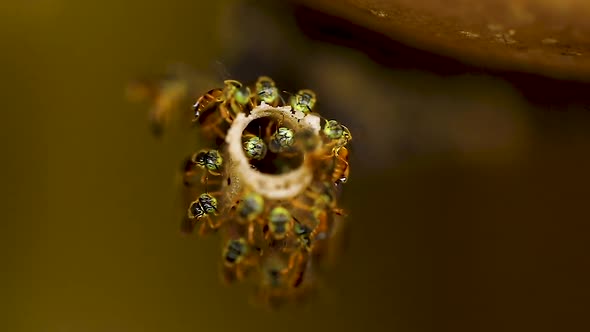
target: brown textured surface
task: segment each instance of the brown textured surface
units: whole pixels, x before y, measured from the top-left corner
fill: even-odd
[[[556,77],[590,81],[590,2],[582,0],[492,0],[473,1],[461,0],[438,1],[430,0],[415,1],[405,0],[366,0],[320,1],[297,0],[301,3],[337,16],[343,17],[355,23],[372,29],[414,47],[445,55],[451,56],[472,64],[502,69],[531,72]]]

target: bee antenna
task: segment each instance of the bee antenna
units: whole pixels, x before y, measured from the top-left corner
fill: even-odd
[[[285,105],[286,104],[284,99],[281,94],[278,94],[278,95],[281,100],[283,105]]]
[[[282,90],[282,92],[292,96],[293,95],[295,94],[289,92],[285,90]]]

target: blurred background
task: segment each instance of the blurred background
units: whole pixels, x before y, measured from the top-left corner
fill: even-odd
[[[590,5],[583,0],[438,1],[187,1],[114,1],[32,0],[0,4],[1,68],[4,127],[2,252],[0,326],[1,331],[344,331],[587,331],[590,308],[589,261],[590,133]],[[151,136],[147,119],[149,105],[129,103],[125,95],[126,84],[139,77],[155,77],[175,66],[194,81],[194,99],[227,77],[213,69],[218,63],[234,78],[248,82],[263,74],[273,77],[282,89],[312,88],[319,96],[318,109],[327,117],[340,119],[354,134],[351,178],[343,193],[343,205],[350,213],[350,235],[338,264],[327,275],[320,294],[309,304],[272,313],[248,305],[249,288],[222,286],[218,277],[219,239],[181,236],[176,216],[177,190],[175,180],[180,161],[199,144],[183,122],[172,123],[161,139]]]

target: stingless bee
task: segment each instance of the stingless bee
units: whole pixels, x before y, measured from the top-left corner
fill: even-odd
[[[336,184],[346,183],[348,179],[350,170],[348,161],[349,153],[347,148],[343,146],[336,149],[334,153],[335,153],[334,167],[333,169],[331,181]]]
[[[293,219],[291,213],[285,208],[281,206],[277,206],[270,211],[268,218],[268,222],[266,230],[266,236],[271,238],[274,240],[280,240],[284,239],[291,233],[293,226]]]
[[[215,107],[221,102],[223,101],[223,90],[219,88],[214,89],[210,90],[206,93],[198,98],[197,102],[193,106],[194,113],[194,117],[193,121],[199,120],[203,114]]]
[[[190,160],[191,164],[189,169],[185,170],[185,178],[186,179],[193,176],[193,166],[195,165],[205,171],[201,178],[201,183],[205,183],[207,179],[208,174],[219,176],[221,173],[223,163],[223,159],[219,151],[214,149],[209,150],[202,150],[192,155]],[[185,184],[188,182],[185,180]]]
[[[131,83],[127,88],[127,97],[133,101],[146,101],[151,104],[151,109],[149,113],[149,119],[152,132],[155,136],[161,136],[166,126],[169,122],[174,112],[180,109],[183,102],[187,96],[188,88],[188,82],[178,78],[169,78],[161,80],[139,80]]]
[[[223,83],[225,84],[224,93],[224,101],[220,104],[219,109],[222,116],[228,123],[232,123],[234,118],[240,113],[244,112],[248,106],[250,109],[254,106],[252,101],[250,88],[235,80],[227,80]]]
[[[243,149],[248,159],[261,160],[266,156],[267,150],[267,146],[263,139],[255,135],[251,134],[247,134],[242,137]]]
[[[307,89],[303,89],[298,91],[295,95],[291,96],[290,104],[293,110],[305,113],[309,113],[313,111],[314,106],[316,102],[316,94],[311,90]]]
[[[295,134],[293,130],[289,128],[285,127],[279,127],[275,133],[270,136],[269,149],[275,153],[279,153],[291,148],[293,146]]]
[[[224,138],[227,130],[237,114],[245,110],[246,105],[250,105],[250,90],[240,82],[235,80],[224,80],[224,89],[218,88],[209,91],[198,99],[193,107],[194,111],[194,117],[193,122],[198,121],[208,136]]]
[[[328,159],[334,158],[334,164],[331,179],[333,183],[338,184],[347,182],[350,170],[348,161],[349,155],[349,151],[345,146],[352,140],[352,136],[347,127],[334,120],[330,120],[325,123],[322,131],[329,141],[325,147],[332,152],[325,158]]]
[[[252,244],[255,242],[255,229],[256,225],[255,221],[261,219],[260,217],[264,211],[264,198],[260,194],[253,192],[249,192],[243,196],[237,205],[236,210],[238,223],[248,225],[248,242]]]
[[[341,147],[346,145],[352,140],[352,136],[348,128],[335,120],[330,120],[325,123],[322,131],[329,140],[328,146],[335,148]]]
[[[256,100],[265,102],[265,103],[275,107],[279,104],[280,95],[274,81],[270,78],[266,76],[262,76],[257,79],[256,85]]]
[[[200,234],[204,234],[206,230],[206,225],[208,225],[210,229],[216,229],[220,227],[222,223],[221,220],[214,221],[212,217],[216,217],[218,212],[218,203],[216,198],[212,195],[208,193],[202,193],[198,198],[198,199],[190,203],[188,210],[188,217],[193,223],[192,227],[194,227],[194,223],[204,218],[206,219],[207,223],[203,222],[200,229]]]
[[[234,276],[237,280],[241,280],[245,278],[248,268],[255,266],[258,258],[252,250],[245,238],[240,238],[228,240],[222,252],[224,274],[226,282],[230,282]]]
[[[301,294],[302,289],[297,289],[302,283],[307,270],[309,261],[306,256],[298,253],[285,257],[284,254],[275,253],[270,254],[262,259],[259,280],[257,295],[259,301],[274,308],[279,306]]]

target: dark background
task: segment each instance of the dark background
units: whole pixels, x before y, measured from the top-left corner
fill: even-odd
[[[351,331],[584,331],[589,329],[590,292],[588,268],[589,239],[590,89],[582,60],[575,76],[576,61],[565,55],[568,68],[510,65],[509,60],[482,59],[461,53],[461,40],[451,53],[400,38],[401,42],[370,24],[328,10],[329,14],[277,2],[233,1],[100,1],[38,0],[0,4],[1,78],[3,166],[2,268],[0,278],[0,329],[4,331]],[[348,124],[354,136],[351,178],[344,191],[343,205],[350,213],[350,241],[337,266],[326,276],[320,295],[307,305],[271,313],[249,305],[247,287],[223,287],[218,278],[219,240],[180,237],[177,220],[175,175],[180,161],[199,142],[179,123],[158,140],[149,134],[146,105],[129,103],[124,90],[133,78],[163,73],[170,64],[183,63],[195,69],[197,85],[196,97],[224,78],[212,68],[219,61],[234,78],[247,81],[267,73],[289,92],[306,86],[318,92],[320,112]]]

